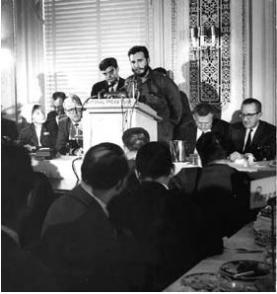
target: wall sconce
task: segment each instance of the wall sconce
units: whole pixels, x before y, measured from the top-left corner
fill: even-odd
[[[208,28],[203,26],[199,27],[194,27],[190,28],[190,34],[193,56],[193,60],[197,60],[201,56],[202,59],[205,59],[216,58],[216,55],[217,51],[220,47],[219,33],[219,29],[213,25]]]

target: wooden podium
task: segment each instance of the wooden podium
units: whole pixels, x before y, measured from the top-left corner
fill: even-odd
[[[84,149],[85,153],[91,146],[104,142],[111,142],[123,147],[122,136],[123,132],[129,128],[134,127],[141,127],[146,129],[149,133],[151,141],[157,141],[157,122],[161,119],[152,108],[145,104],[138,102],[132,98],[125,98],[123,99],[92,99],[86,103],[83,115],[83,135]]]

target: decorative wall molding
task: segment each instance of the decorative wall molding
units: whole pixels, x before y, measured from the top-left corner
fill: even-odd
[[[207,58],[202,59],[200,50],[199,58],[192,60],[193,51],[191,46],[190,51],[190,101],[192,105],[194,105],[200,102],[207,102],[219,107],[220,108],[230,102],[230,70],[230,0],[190,0],[190,28],[203,26],[203,27],[208,28],[214,25],[219,29],[220,38],[219,39],[220,45],[215,54],[211,55]]]

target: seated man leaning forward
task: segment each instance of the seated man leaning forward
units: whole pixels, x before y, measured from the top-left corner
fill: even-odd
[[[214,109],[212,105],[205,103],[200,103],[194,108],[193,113],[193,120],[187,122],[182,125],[179,130],[178,136],[176,139],[180,140],[184,140],[188,142],[188,154],[196,152],[196,144],[202,134],[209,132],[213,133],[223,147],[223,148],[227,148],[228,134],[229,124],[225,121],[214,117]]]
[[[65,291],[129,291],[142,289],[144,283],[140,279],[140,274],[132,272],[135,267],[130,254],[134,243],[126,236],[122,237],[123,231],[117,231],[111,222],[106,206],[114,196],[122,191],[128,171],[128,164],[123,151],[120,147],[112,143],[101,143],[90,148],[85,155],[81,168],[82,182],[71,191],[54,202],[50,208],[44,222],[42,232],[42,241],[40,251],[41,257],[56,274]]]
[[[241,111],[241,117],[242,121],[238,123],[232,124],[230,127],[230,147],[229,151],[230,155],[230,159],[233,161],[241,159],[245,157],[249,158],[253,158],[258,161],[259,160],[263,160],[265,159],[270,160],[276,158],[276,127],[260,119],[262,115],[262,107],[261,102],[256,99],[252,98],[248,98],[242,102]]]
[[[58,134],[56,144],[56,150],[61,154],[66,154],[72,150],[76,150],[83,147],[82,144],[82,126],[81,122],[82,116],[82,103],[80,99],[77,95],[71,94],[64,101],[63,105],[66,117],[60,120],[59,125]]]
[[[106,92],[112,92],[119,91],[124,85],[125,80],[119,76],[119,69],[118,64],[116,59],[112,57],[108,58],[106,58],[101,61],[99,65],[99,68],[105,79],[105,80],[95,83],[92,88],[91,95],[92,97],[97,98],[103,98],[103,93]]]

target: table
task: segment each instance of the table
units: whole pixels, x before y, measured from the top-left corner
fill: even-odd
[[[79,179],[81,179],[81,171],[82,157],[65,155],[67,156],[62,156],[49,160],[38,160],[32,157],[32,165],[35,171],[44,173],[49,179],[52,186],[55,191],[65,191],[73,189]],[[244,171],[249,173],[251,179],[265,177],[269,176],[276,175],[276,171],[275,167],[270,167],[268,161],[258,162],[251,166],[245,167],[226,161],[226,163],[235,168],[241,171]],[[175,168],[175,175],[184,168],[197,168],[197,166],[187,162],[174,162]],[[76,169],[77,177],[75,174],[72,167],[73,162]]]
[[[78,182],[79,179],[81,179],[81,170],[82,158],[77,156],[61,156],[55,159],[47,160],[38,160],[32,157],[32,164],[34,171],[43,173],[48,177],[51,184],[54,190],[59,192],[73,189]],[[76,174],[74,173],[73,168],[74,164]]]
[[[223,254],[212,256],[205,259],[200,262],[181,277],[164,290],[164,292],[186,292],[186,288],[181,284],[181,279],[185,276],[194,273],[208,272],[213,273],[217,273],[219,269],[222,264],[228,261],[246,259],[251,260],[264,261],[264,252],[265,248],[255,244],[253,232],[252,228],[253,224],[252,223],[245,226],[239,231],[230,238],[224,238],[224,250]],[[237,249],[239,248],[244,248],[248,250],[254,250],[257,252],[246,252],[240,253]]]

